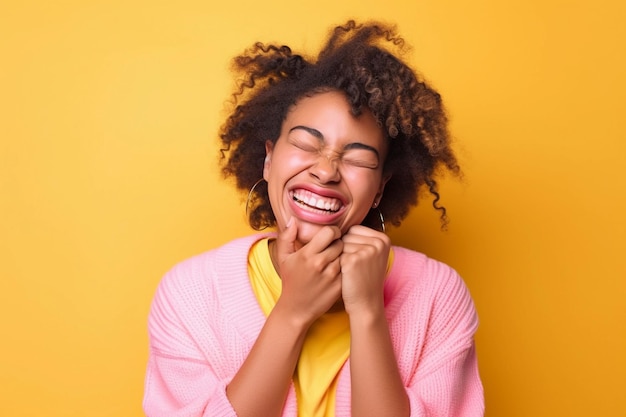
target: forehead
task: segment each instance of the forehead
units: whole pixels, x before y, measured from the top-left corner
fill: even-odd
[[[318,130],[322,134],[324,141],[332,141],[339,140],[351,142],[364,142],[382,149],[386,144],[384,138],[383,131],[370,111],[366,109],[358,116],[353,115],[351,107],[343,93],[336,91],[329,91],[305,97],[299,100],[288,112],[282,126],[282,135],[286,134],[295,126],[305,126]]]

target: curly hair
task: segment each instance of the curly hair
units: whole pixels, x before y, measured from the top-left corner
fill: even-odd
[[[233,60],[233,71],[242,77],[233,96],[235,108],[221,128],[220,135],[223,146],[221,150],[222,170],[225,177],[234,177],[239,190],[250,190],[262,176],[266,140],[276,142],[280,134],[282,124],[290,109],[302,98],[326,91],[336,90],[344,93],[355,116],[367,109],[371,111],[389,143],[389,152],[384,164],[384,172],[391,175],[378,207],[389,223],[398,226],[417,202],[423,188],[432,194],[432,206],[439,211],[443,228],[448,220],[445,207],[438,204],[440,196],[435,178],[445,169],[460,176],[460,168],[451,148],[446,115],[440,95],[423,80],[405,63],[398,58],[405,50],[404,40],[397,35],[394,27],[374,22],[361,24],[349,21],[344,25],[333,28],[326,43],[315,60],[308,60],[292,51],[288,46],[267,45],[258,43]],[[267,193],[267,183],[261,182],[255,187],[249,198],[249,222],[254,229],[259,229],[275,225],[275,219]],[[397,54],[392,54],[387,48],[395,50]]]

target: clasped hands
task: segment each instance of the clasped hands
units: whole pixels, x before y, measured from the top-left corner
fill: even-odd
[[[297,247],[297,222],[292,218],[285,229],[280,233],[275,242],[273,252],[275,263],[282,281],[282,293],[275,307],[287,310],[291,317],[306,325],[310,324],[333,307],[341,299],[346,311],[350,316],[364,314],[381,314],[384,308],[383,289],[391,243],[387,235],[364,226],[358,225],[353,226],[342,236],[339,228],[335,226],[325,226],[305,245]]]

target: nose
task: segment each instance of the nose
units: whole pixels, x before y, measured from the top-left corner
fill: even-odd
[[[311,166],[310,173],[322,183],[327,183],[338,182],[340,179],[340,173],[338,167],[338,162],[336,157],[331,156],[323,154],[320,154],[315,164]]]

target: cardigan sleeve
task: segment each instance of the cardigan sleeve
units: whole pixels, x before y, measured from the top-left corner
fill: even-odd
[[[438,369],[416,382],[411,386],[407,388],[412,417],[480,417],[484,415],[484,408],[483,389],[479,378],[474,345],[461,352],[457,356],[449,358],[447,362]]]
[[[175,268],[167,274],[159,285],[150,310],[148,321],[150,348],[145,383],[143,406],[147,417],[237,417],[226,395],[226,382],[220,379],[205,355],[201,350],[187,319],[189,302],[189,295],[180,290]]]
[[[474,305],[468,290],[461,278],[453,269],[444,264],[433,262],[427,268],[430,276],[438,276],[431,288],[433,295],[428,309],[424,316],[428,317],[421,351],[417,365],[408,383],[407,392],[410,403],[412,417],[479,417],[484,415],[484,397],[482,384],[479,375],[474,340],[474,335],[479,325]]]

